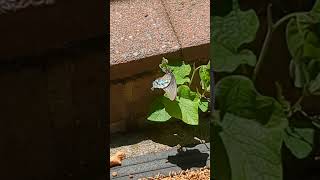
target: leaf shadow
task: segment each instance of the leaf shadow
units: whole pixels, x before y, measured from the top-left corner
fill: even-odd
[[[188,149],[185,151],[180,152],[173,156],[168,156],[168,162],[169,162],[176,165],[182,169],[182,170],[186,170],[192,168],[196,168],[194,167],[200,168],[206,166],[208,159],[209,155],[210,154],[201,152],[197,149],[193,149],[189,150]]]

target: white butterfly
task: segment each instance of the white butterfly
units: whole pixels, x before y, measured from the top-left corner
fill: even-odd
[[[177,93],[177,87],[175,78],[172,72],[168,71],[167,71],[165,75],[163,77],[157,78],[157,79],[153,81],[151,90],[154,90],[154,88],[162,89],[166,92],[168,96],[171,101],[175,100]]]

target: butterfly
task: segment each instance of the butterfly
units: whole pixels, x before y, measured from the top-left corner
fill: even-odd
[[[166,74],[163,76],[153,81],[151,90],[154,90],[154,88],[162,89],[166,92],[168,96],[171,101],[175,100],[177,93],[177,87],[175,78],[172,72],[170,71],[166,71]]]

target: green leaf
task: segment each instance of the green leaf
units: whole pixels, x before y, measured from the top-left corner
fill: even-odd
[[[200,82],[202,89],[208,92],[210,92],[210,65],[209,63],[206,65],[201,65],[199,70]]]
[[[243,50],[239,49],[241,45],[252,42],[255,38],[259,25],[259,21],[257,16],[254,10],[242,11],[238,8],[237,8],[232,11],[225,17],[214,16],[211,21],[212,29],[212,42],[211,49],[215,57],[212,58],[215,71],[220,72],[231,72],[235,70],[240,64],[247,64],[251,66],[254,66],[256,62],[256,58],[252,51],[248,50]]]
[[[227,16],[223,17],[215,16],[212,19],[211,24],[214,28],[212,34],[212,36],[215,41],[227,46],[232,50],[236,50],[243,44],[252,42],[255,38],[259,25],[259,21],[257,16],[254,10],[242,11],[239,8],[230,12]]]
[[[315,79],[310,82],[308,89],[311,94],[316,95],[320,95],[320,71],[319,73]]]
[[[201,94],[197,94],[196,92],[191,91],[191,90],[188,86],[184,85],[180,85],[178,89],[178,96],[181,98],[188,99],[197,103],[198,103],[198,106],[201,111],[206,112],[208,109],[208,101],[205,100],[201,98]],[[179,104],[181,103],[180,101]]]
[[[256,90],[251,80],[245,76],[233,75],[234,76],[229,76],[222,79],[218,82],[215,88],[216,94],[216,100],[218,108],[221,110],[222,116],[226,113],[231,113],[243,117],[250,119],[254,119],[259,122],[263,124],[267,124],[270,126],[274,126],[274,124],[279,124],[279,121],[286,126],[287,122],[282,106],[273,98],[260,95]]]
[[[151,121],[164,122],[170,119],[171,117],[166,111],[164,107],[161,109],[159,109],[152,113],[147,119]]]
[[[181,110],[182,117],[181,120],[187,124],[192,125],[198,125],[198,119],[199,121],[198,113],[198,109],[199,101],[193,101],[189,99],[186,99],[182,97],[180,97],[178,101],[179,101],[179,106]]]
[[[320,1],[318,0],[316,0],[316,1],[311,11],[311,14],[316,17],[317,17],[318,20],[320,20]]]
[[[209,102],[206,100],[202,98],[199,103],[199,109],[203,112],[207,112],[208,110]]]
[[[175,76],[177,85],[179,85],[190,82],[190,78],[186,76],[189,76],[191,71],[191,66],[189,64],[185,64],[183,61],[181,65],[168,65],[168,66],[172,71],[172,72],[174,75]]]
[[[309,74],[310,74],[310,79],[315,79],[318,74],[320,71],[320,58],[318,59],[314,59],[310,60],[307,66]]]
[[[180,85],[178,88],[178,93],[177,93],[179,97],[182,97],[187,99],[194,100],[195,96],[196,96],[196,92],[191,91],[191,89],[186,85]]]
[[[244,118],[228,113],[224,117],[222,123],[222,130],[219,134],[222,140],[226,150],[230,164],[231,174],[231,179],[244,180],[266,179],[271,180],[282,180],[282,169],[281,148],[283,141],[283,132],[284,128],[280,123],[278,126],[270,127],[263,126],[260,124],[253,120]]]
[[[162,103],[161,100],[161,98],[157,98],[151,105],[151,113],[147,119],[151,121],[163,122],[168,120],[172,117],[166,112],[165,107]]]
[[[165,107],[166,112],[172,117],[176,118],[177,119],[182,119],[182,112],[179,105],[178,101],[172,101],[168,98],[164,96],[161,96],[161,100]]]
[[[198,125],[199,118],[198,115],[198,108],[200,100],[201,99],[193,100],[187,99],[183,97],[179,97],[176,101],[172,101],[170,100],[166,97],[162,96],[162,103],[164,104],[166,112],[172,117],[176,118],[181,120],[187,124],[192,125]]]
[[[246,77],[237,75],[232,75],[234,76],[229,76],[222,79],[217,83],[215,88],[216,94],[216,102],[218,107],[222,113],[226,112],[230,112],[243,117],[252,118],[256,117],[254,112],[253,114],[252,110],[255,106],[256,96],[256,92],[252,83],[251,80]]]
[[[256,65],[256,57],[251,50],[243,50],[240,52],[233,52],[230,50],[219,44],[212,44],[212,52],[214,52],[214,58],[213,64],[216,72],[233,72],[238,66],[242,64],[246,64],[252,66]]]
[[[290,74],[294,81],[295,87],[302,88],[310,82],[314,75],[314,69],[310,67],[310,63],[310,59],[320,59],[320,43],[319,38],[316,33],[312,32],[311,30],[315,23],[311,16],[307,15],[300,15],[295,18],[291,19],[287,25],[286,34],[287,42],[290,53],[293,58],[290,63]],[[312,60],[314,64],[314,60]]]
[[[286,38],[289,51],[292,57],[293,57],[297,56],[299,49],[301,49],[303,47],[305,39],[305,34],[307,33],[306,28],[300,28],[302,27],[299,22],[297,18],[292,18],[288,23],[286,29]]]
[[[290,63],[290,71],[291,75],[294,80],[294,85],[299,88],[303,88],[310,80],[310,79],[308,71],[307,66],[304,62],[297,60],[292,59]]]
[[[284,139],[285,144],[296,157],[300,159],[304,158],[308,156],[312,150],[313,146],[314,132],[314,130],[310,128],[300,128],[288,127],[285,134]]]
[[[313,58],[320,58],[320,40],[317,36],[316,33],[309,31],[306,35],[306,37],[303,49],[304,54],[303,55],[304,57]]]

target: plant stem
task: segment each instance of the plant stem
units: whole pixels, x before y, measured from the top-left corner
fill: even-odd
[[[301,96],[300,97],[294,105],[295,106],[296,106],[301,103],[305,96],[303,95]]]
[[[293,12],[295,13],[288,14],[283,17],[276,22],[273,26],[274,29],[278,28],[281,24],[293,17],[298,17],[296,16],[305,15],[309,13],[307,12]]]
[[[189,88],[190,87],[193,81],[195,73],[198,69],[200,69],[201,66],[197,66],[199,67],[195,68],[192,74],[191,79],[189,84]]]
[[[274,25],[272,21],[272,16],[271,9],[272,5],[270,4],[268,5],[267,14],[268,29],[267,32],[266,37],[263,44],[260,55],[259,57],[252,76],[253,81],[256,81],[256,78],[261,69],[263,62],[264,62],[268,47],[269,47],[271,38],[274,31],[282,24],[286,21],[293,17],[297,17],[297,16],[306,14],[309,12],[297,12],[289,14],[279,19]]]
[[[253,78],[252,76],[253,81],[256,81],[256,78],[258,74],[259,73],[266,55],[267,50],[269,46],[273,30],[273,26],[272,17],[271,9],[272,5],[270,4],[268,5],[267,14],[267,25],[268,27],[266,36],[264,41],[263,44],[259,57],[257,63],[253,72]]]

